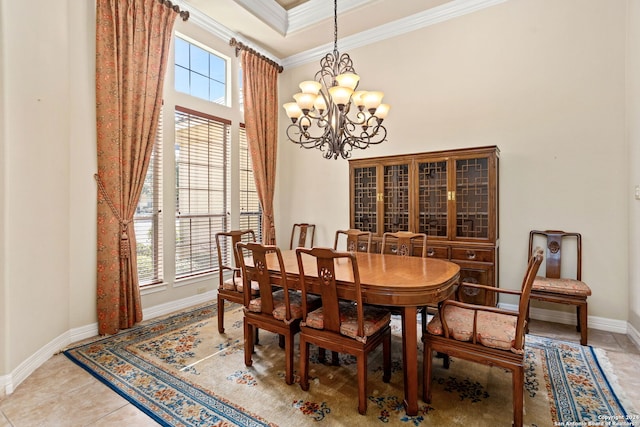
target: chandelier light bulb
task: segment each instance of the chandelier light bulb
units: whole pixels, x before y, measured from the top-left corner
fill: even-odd
[[[377,91],[368,92],[362,97],[364,102],[365,107],[372,115],[381,103],[384,93]]]
[[[350,89],[354,91],[358,84],[360,78],[357,74],[353,73],[344,73],[339,75],[335,79],[338,86],[346,87]]]
[[[300,89],[304,93],[319,95],[318,94],[321,88],[321,84],[319,82],[315,81],[304,81],[299,84]]]
[[[334,86],[328,89],[333,103],[337,105],[341,110],[347,103],[348,105],[352,92],[353,94],[353,89],[347,87],[339,86]]]
[[[319,113],[322,114],[327,108],[326,102],[325,101],[324,96],[320,95],[319,94],[314,102],[314,106]]]
[[[390,109],[390,105],[388,104],[380,104],[376,109],[375,113],[374,115],[378,118],[380,122],[386,117]]]
[[[301,93],[303,92],[293,95],[296,102],[302,111],[305,115],[313,108],[314,102],[318,95],[307,93]]]
[[[368,92],[364,91],[355,91],[352,96],[352,100],[354,104],[361,112],[364,108],[364,103],[363,96]]]
[[[298,118],[302,115],[302,111],[296,102],[288,102],[290,103],[285,103],[283,106],[286,111],[287,116],[291,119],[293,123],[296,123]]]

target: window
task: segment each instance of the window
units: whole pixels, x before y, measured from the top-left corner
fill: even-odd
[[[262,212],[257,191],[255,184],[253,169],[246,136],[246,131],[244,125],[241,125],[239,132],[240,136],[239,146],[240,168],[240,229],[253,229],[256,235],[257,241],[262,241]]]
[[[162,265],[162,257],[163,253],[162,240],[162,148],[163,141],[162,134],[162,112],[159,119],[156,139],[153,149],[139,202],[134,217],[133,222],[135,231],[138,275],[140,286],[162,282],[163,278]]]
[[[175,90],[184,93],[206,100],[223,105],[228,105],[227,88],[227,61],[222,57],[206,49],[184,39],[176,36],[175,41]]]
[[[176,279],[201,273],[210,272],[218,268],[216,257],[215,234],[227,229],[227,178],[228,156],[230,133],[229,129],[230,121],[176,106],[175,118],[176,124],[176,246],[175,250],[176,270]]]

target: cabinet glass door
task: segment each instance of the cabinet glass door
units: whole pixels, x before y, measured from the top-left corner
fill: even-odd
[[[383,167],[384,191],[383,195],[384,205],[384,211],[383,232],[409,231],[409,164],[400,164],[398,165],[388,165]]]
[[[375,233],[377,232],[377,170],[376,166],[371,166],[367,167],[353,168],[354,190],[353,204],[354,224],[354,228]]]
[[[419,220],[419,232],[435,237],[447,237],[447,218],[448,214],[447,209],[447,161],[438,161],[436,162],[430,162],[418,163],[418,177],[419,193],[418,198]]]
[[[456,191],[455,195],[456,205],[456,238],[466,238],[489,239],[489,179],[488,158],[482,158],[460,159],[455,161],[456,173]]]

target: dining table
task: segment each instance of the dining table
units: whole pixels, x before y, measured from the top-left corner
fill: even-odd
[[[457,264],[443,259],[401,256],[390,254],[355,252],[360,278],[363,303],[399,308],[402,315],[402,343],[404,386],[404,405],[407,416],[415,416],[418,412],[418,384],[419,380],[418,361],[418,319],[417,314],[420,307],[441,302],[451,296],[459,279],[460,269]],[[347,260],[336,261],[336,273],[338,297],[348,299],[354,298],[353,273]],[[295,250],[281,251],[288,287],[300,289],[298,264]],[[305,276],[308,292],[319,292],[319,284],[315,262],[311,257],[303,257]],[[275,252],[267,256],[267,266],[274,284],[281,284],[282,277]]]

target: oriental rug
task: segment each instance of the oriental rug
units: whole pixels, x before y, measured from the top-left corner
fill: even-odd
[[[244,366],[242,312],[241,306],[231,305],[225,316],[225,335],[217,332],[216,305],[206,305],[163,318],[148,321],[112,336],[92,339],[65,350],[64,354],[163,426],[510,426],[512,420],[511,375],[508,371],[451,358],[450,369],[443,369],[441,363],[434,363],[434,385],[432,402],[428,404],[419,399],[419,413],[415,416],[407,416],[402,405],[403,385],[400,320],[394,318],[392,351],[393,373],[389,384],[382,383],[381,348],[370,354],[368,377],[368,410],[366,416],[358,415],[357,408],[356,362],[354,358],[341,354],[339,367],[319,362],[317,350],[312,349],[310,390],[304,393],[297,382],[289,386],[284,381],[284,356],[276,335],[262,330],[251,368]],[[525,398],[525,426],[611,425],[622,426],[640,425],[632,408],[624,407],[602,367],[606,362],[606,353],[588,346],[528,335],[526,351]]]

